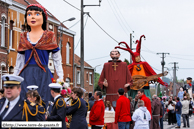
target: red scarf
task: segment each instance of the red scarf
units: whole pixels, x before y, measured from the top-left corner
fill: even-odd
[[[38,66],[44,70],[45,73],[46,71],[40,60],[37,52],[36,49],[45,50],[50,50],[54,49],[58,47],[54,34],[52,31],[46,31],[48,30],[44,31],[42,36],[41,38],[35,46],[32,45],[27,39],[27,32],[21,33],[20,41],[19,43],[18,52],[25,51],[31,49],[32,49],[30,56],[28,60],[21,71],[20,71],[19,75],[21,73],[28,64],[33,55]]]

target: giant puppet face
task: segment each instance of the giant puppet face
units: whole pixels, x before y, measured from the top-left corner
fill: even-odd
[[[135,59],[136,63],[139,63],[141,60],[140,56],[136,56]]]
[[[42,12],[33,10],[28,10],[27,15],[27,23],[31,28],[36,27],[42,27],[43,21],[43,19]]]
[[[119,51],[117,49],[113,49],[110,53],[110,57],[111,57],[113,61],[117,61],[119,59],[120,55]]]

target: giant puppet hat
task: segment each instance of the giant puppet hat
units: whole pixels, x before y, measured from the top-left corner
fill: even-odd
[[[136,52],[133,52],[129,46],[128,46],[126,42],[120,42],[119,45],[123,43],[124,44],[125,44],[127,48],[116,47],[114,48],[118,48],[128,51],[132,56],[132,58],[133,62],[137,62],[135,61],[135,57],[140,56],[141,43],[141,39],[143,36],[145,40],[146,37],[144,35],[140,36],[140,39],[138,40],[136,40],[136,44],[137,44],[136,48]]]

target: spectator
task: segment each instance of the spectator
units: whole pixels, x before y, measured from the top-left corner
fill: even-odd
[[[148,111],[146,107],[144,107],[144,102],[145,101],[141,100],[139,101],[138,102],[138,106],[139,108],[133,113],[132,120],[135,121],[135,125],[134,129],[149,129],[149,121],[151,120],[151,116],[149,111]]]
[[[178,93],[178,96],[180,100],[183,100],[183,96],[184,92],[182,87],[180,87],[180,89]]]
[[[94,96],[92,96],[89,98],[89,102],[90,110],[91,110],[94,104]]]
[[[131,118],[130,109],[130,102],[128,98],[124,96],[124,90],[123,88],[119,88],[117,93],[119,97],[118,101],[117,99],[115,114],[115,125],[118,121],[118,128],[121,129],[129,129],[130,125]]]
[[[141,90],[138,90],[138,97],[141,98],[139,99],[144,101],[144,105],[150,113],[151,114],[152,114],[151,107],[151,102],[149,98],[145,96],[147,95],[144,94],[144,90],[143,89],[139,89]],[[152,115],[151,118],[152,120]]]
[[[114,111],[113,107],[111,105],[110,101],[106,101],[105,110],[108,111]]]
[[[138,105],[137,104],[139,100],[138,93],[133,100],[132,99],[131,103],[135,111],[138,107]]]
[[[154,129],[160,129],[159,122],[161,116],[162,118],[163,114],[162,105],[161,104],[159,100],[158,100],[156,95],[154,94],[152,97],[152,105],[151,103],[152,109],[152,114],[151,127],[149,128]]]
[[[170,100],[166,102],[168,113],[168,125],[170,125],[176,123],[176,119],[175,108],[176,102],[172,100],[172,96],[170,96],[169,99]]]
[[[184,92],[183,96],[186,96],[189,101],[190,99],[190,97],[189,92],[188,94],[186,90],[184,90]]]
[[[188,116],[189,112],[189,102],[186,95],[185,97],[184,95],[184,99],[185,100],[181,101],[182,106],[182,110],[183,124],[184,126],[182,127],[186,127],[186,120],[187,122],[187,127],[190,127],[189,122],[189,114]]]
[[[192,98],[190,98],[189,109],[189,114],[190,118],[193,113],[193,103]]]
[[[96,91],[94,95],[94,99],[96,100],[94,103],[94,104],[90,112],[89,118],[89,122],[92,127],[92,129],[101,129],[104,125],[104,118],[105,108],[103,100],[101,99],[102,97],[102,93],[100,91]]]
[[[182,105],[180,101],[179,97],[177,97],[177,102],[175,108],[176,114],[177,126],[174,128],[180,128],[181,124],[181,115]]]
[[[163,110],[165,110],[164,105],[163,101],[162,103],[162,98],[160,96],[159,100],[161,103],[163,111],[163,117],[160,118],[160,129],[163,129],[163,119],[165,111]]]

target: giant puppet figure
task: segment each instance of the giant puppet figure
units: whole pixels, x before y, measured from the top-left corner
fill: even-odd
[[[124,88],[125,90],[125,94],[127,91],[127,87],[131,87],[129,86],[132,85],[132,80],[131,75],[127,67],[127,66],[126,62],[122,62],[120,59],[119,61],[120,53],[117,49],[113,49],[110,53],[110,58],[111,56],[112,60],[110,60],[106,63],[105,63],[99,79],[98,84],[101,88],[102,89],[106,88],[106,100],[109,100],[114,108],[115,106],[116,108],[116,102],[119,97],[118,96],[117,92],[119,88]]]
[[[18,51],[16,63],[16,67],[14,69],[14,73],[15,75],[19,75],[24,78],[24,80],[21,84],[21,97],[25,98],[27,90],[27,86],[31,85],[35,85],[39,86],[39,87],[38,91],[41,96],[42,99],[48,104],[47,102],[52,99],[50,92],[50,88],[48,86],[51,82],[51,78],[52,76],[50,71],[48,67],[49,55],[50,51],[52,54],[57,75],[58,75],[60,80],[63,80],[63,71],[61,63],[61,55],[55,38],[55,34],[51,31],[46,30],[47,20],[47,13],[45,9],[45,8],[38,4],[31,4],[26,8],[25,17],[25,25],[26,31],[23,33],[21,33],[19,44],[17,51]]]
[[[191,77],[187,77],[186,83],[188,83],[184,85],[184,91],[185,89],[187,93],[189,93],[191,99],[193,100],[193,96],[192,87],[191,81],[192,83],[192,78]]]
[[[141,61],[140,55],[141,43],[141,39],[146,37],[143,34],[140,38],[140,40],[136,40],[137,45],[136,48],[136,52],[133,52],[129,46],[124,42],[120,42],[119,45],[121,44],[125,44],[127,48],[123,48],[119,46],[115,47],[115,48],[119,48],[127,51],[132,55],[132,59],[133,63],[128,65],[128,68],[132,76],[133,77],[139,75],[146,77],[153,75],[156,75],[155,71],[152,69],[150,65],[146,62]],[[151,96],[149,88],[149,84],[148,82],[150,81],[148,81],[141,87],[144,89],[145,95],[151,98]],[[130,88],[132,89],[128,91],[128,95],[133,97],[134,98],[137,93],[137,87],[136,89]],[[153,80],[156,81],[163,85],[167,85],[158,77],[157,78]],[[161,75],[162,77],[162,74]],[[134,81],[134,78],[133,79]],[[143,80],[144,82],[144,79]]]

